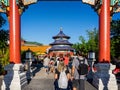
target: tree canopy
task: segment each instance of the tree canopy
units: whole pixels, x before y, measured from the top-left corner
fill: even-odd
[[[6,21],[2,16],[0,13],[0,54],[4,54],[8,45],[9,35],[9,31],[7,30],[2,29],[2,27],[5,23]]]
[[[112,57],[119,58],[120,60],[120,20],[119,19],[117,20],[112,20],[111,25],[111,57],[114,58]]]
[[[0,28],[2,28],[2,27],[6,22],[6,21],[2,16],[0,12]]]
[[[80,51],[79,50],[86,56],[87,56],[88,52],[91,51],[91,50],[96,52],[96,56],[98,56],[98,31],[95,27],[93,30],[87,30],[86,33],[87,31],[88,40],[84,40],[86,39],[82,36],[79,36],[79,41],[81,41],[73,45],[73,49],[74,47],[76,51]]]
[[[2,29],[2,27],[5,23],[6,21],[2,16],[0,13],[0,63],[2,66],[2,69],[1,67],[0,71],[3,70],[3,67],[9,63],[9,50],[8,46],[9,36],[9,31],[7,30]]]
[[[74,44],[73,47],[73,49],[74,47],[77,52],[78,50],[82,51],[84,55],[87,55],[88,51],[92,50],[95,51],[96,55],[96,59],[98,59],[99,45],[98,46],[99,42],[98,34],[99,36],[98,31],[98,29],[97,31],[95,27],[93,30],[88,30],[86,31],[88,38],[88,40],[85,39],[84,36],[80,36],[79,39],[80,42]],[[111,59],[116,58],[120,60],[120,20],[112,20],[111,25],[111,30],[110,37],[111,41],[111,45],[110,49],[111,48],[110,52],[111,56]]]

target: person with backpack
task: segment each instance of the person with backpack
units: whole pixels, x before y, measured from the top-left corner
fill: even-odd
[[[86,58],[85,60],[85,56],[84,58],[82,54],[80,51],[76,53],[77,55],[73,60],[72,66],[71,75],[72,82],[73,90],[85,90],[85,82],[86,76],[88,72],[88,63]]]
[[[60,61],[57,68],[55,70],[55,77],[54,75],[55,80],[54,84],[55,86],[55,90],[69,90],[67,89],[68,87],[68,80],[70,79],[70,75],[69,70],[68,71],[65,65],[64,66],[64,61]]]

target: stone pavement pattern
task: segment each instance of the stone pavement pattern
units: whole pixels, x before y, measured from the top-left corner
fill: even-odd
[[[45,73],[45,69],[43,68],[38,72],[37,72],[30,82],[23,90],[54,90],[54,74],[52,73],[49,74]]]
[[[44,68],[38,68],[36,72],[35,71],[35,75],[27,86],[26,86],[21,90],[54,90],[54,74],[52,73],[48,74],[46,73]],[[86,81],[85,84],[85,90],[97,90],[97,89],[93,87],[90,83]],[[2,83],[3,76],[0,76],[0,88]],[[120,84],[117,85],[120,87]],[[119,90],[120,90],[120,88],[118,89]],[[1,88],[0,89],[1,90]]]
[[[54,74],[52,73],[49,74],[45,73],[45,69],[43,68],[38,72],[37,72],[35,76],[34,76],[30,82],[23,90],[54,90]],[[85,90],[98,90],[91,85],[91,84],[86,81],[85,84]]]

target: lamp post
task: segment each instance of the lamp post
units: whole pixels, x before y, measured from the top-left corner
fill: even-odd
[[[28,47],[28,50],[26,52],[26,59],[31,59],[32,57],[32,52]]]
[[[26,52],[26,64],[25,62],[26,66],[27,73],[26,74],[28,82],[28,84],[32,77],[33,76],[31,67],[32,61],[32,52],[28,47],[28,50]]]
[[[30,65],[29,66],[30,62],[29,64],[31,57],[32,59],[32,53],[30,49],[29,48],[26,52],[26,58],[25,62],[26,60],[25,65],[26,66],[25,69],[28,70],[28,68]]]
[[[91,50],[91,51],[88,52],[88,62],[91,68],[92,68],[95,60],[95,52]]]
[[[91,51],[88,52],[88,58],[91,59],[95,59],[95,52],[91,50]]]
[[[94,69],[93,71],[93,66],[95,59],[95,52],[91,50],[88,52],[88,63],[90,67],[90,69],[87,77],[91,82],[93,79],[93,75]]]

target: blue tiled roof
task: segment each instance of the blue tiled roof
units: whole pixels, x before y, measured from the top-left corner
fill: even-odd
[[[56,40],[52,43],[49,44],[51,45],[73,45],[73,44],[66,40]]]
[[[70,37],[64,34],[62,30],[60,30],[60,31],[56,36],[52,36],[54,37],[52,38],[56,40],[48,45],[51,45],[52,47],[48,50],[53,51],[74,51],[74,49],[70,46],[74,45],[67,40],[70,38]]]
[[[65,50],[68,51],[66,50],[74,51],[74,49],[69,46],[54,46],[52,47],[48,50],[53,51],[62,50],[60,51]]]
[[[53,39],[60,38],[62,37],[65,38],[69,39],[70,37],[64,34],[62,30],[60,30],[60,32],[55,36],[53,36]]]

